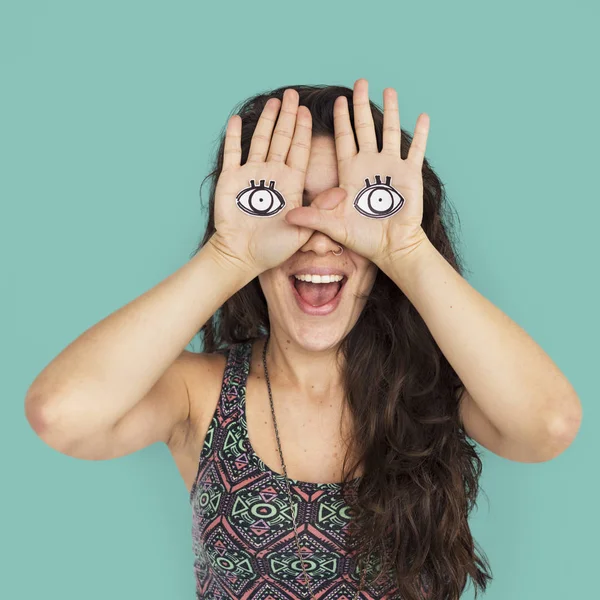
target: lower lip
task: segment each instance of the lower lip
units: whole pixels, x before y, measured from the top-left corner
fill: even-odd
[[[300,296],[294,285],[294,278],[293,276],[289,278],[293,294],[298,306],[304,313],[317,316],[323,316],[332,313],[337,307],[341,301],[343,290],[347,281],[347,277],[342,281],[342,285],[336,296],[329,302],[323,305],[316,307],[309,304]]]

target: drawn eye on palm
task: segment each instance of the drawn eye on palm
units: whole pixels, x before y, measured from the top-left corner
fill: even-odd
[[[247,179],[241,174],[228,184],[227,196],[233,198],[233,204],[239,212],[246,216],[257,217],[261,220],[279,215],[287,210],[301,205],[301,190],[303,186],[303,173],[288,168],[284,170],[280,169],[264,170],[248,170]],[[280,222],[280,218],[274,221]]]
[[[262,217],[272,217],[279,213],[286,205],[286,201],[282,193],[275,188],[276,181],[271,179],[267,187],[265,184],[266,179],[261,179],[257,186],[255,180],[251,178],[249,187],[243,189],[237,194],[236,198],[237,206],[243,211],[251,216]]]
[[[350,164],[346,164],[340,171],[340,185],[345,188],[349,195],[345,202],[351,205],[352,211],[346,206],[345,214],[349,217],[352,212],[357,217],[360,223],[367,224],[365,217],[382,225],[391,223],[395,225],[418,219],[422,216],[422,202],[419,190],[420,183],[418,178],[421,173],[416,173],[399,158],[391,161],[381,160],[381,155],[376,162],[371,160],[363,161],[359,157]],[[359,174],[365,176],[360,184],[358,178]]]
[[[406,201],[402,194],[396,189],[391,184],[392,177],[388,175],[382,183],[381,175],[375,174],[375,183],[371,183],[368,177],[365,180],[365,187],[360,190],[354,199],[353,206],[359,213],[370,218],[375,218],[379,219],[391,217],[403,207]]]

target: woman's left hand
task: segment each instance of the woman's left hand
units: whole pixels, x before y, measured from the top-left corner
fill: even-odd
[[[339,185],[347,194],[343,199],[332,201],[327,205],[297,207],[287,212],[285,218],[288,223],[318,230],[344,246],[379,265],[394,258],[405,255],[427,237],[421,227],[423,214],[423,192],[422,169],[429,127],[429,117],[425,112],[418,116],[412,142],[405,160],[401,158],[401,137],[397,93],[392,87],[384,89],[384,114],[382,150],[378,151],[373,119],[369,102],[367,80],[360,79],[355,82],[353,93],[354,123],[359,146],[357,150],[348,112],[348,103],[345,96],[338,97],[334,104],[334,123]],[[355,198],[364,189],[362,193],[355,206]]]

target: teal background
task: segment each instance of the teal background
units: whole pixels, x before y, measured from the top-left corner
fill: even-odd
[[[24,419],[23,402],[27,388],[44,366],[81,333],[185,264],[201,237],[206,219],[200,208],[199,187],[229,112],[241,99],[268,88],[299,83],[352,84],[359,76],[369,79],[371,98],[381,106],[384,87],[397,88],[403,127],[412,133],[418,113],[427,112],[432,120],[426,155],[446,185],[448,197],[460,216],[462,247],[470,283],[528,331],[572,381],[584,406],[584,420],[578,437],[568,450],[550,463],[522,464],[505,460],[481,448],[484,470],[478,510],[470,517],[474,536],[491,561],[494,579],[485,598],[492,600],[559,600],[596,597],[598,561],[598,392],[598,185],[598,4],[593,2],[365,2],[232,2],[67,1],[2,3],[0,8],[1,128],[1,359],[3,392],[0,404],[1,520],[0,537],[1,599],[192,599],[194,594],[188,495],[165,445],[158,444],[117,460],[90,463],[65,456],[41,443]]]

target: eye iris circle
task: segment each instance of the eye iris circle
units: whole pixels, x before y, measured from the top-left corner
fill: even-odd
[[[384,213],[389,212],[393,205],[393,197],[390,191],[382,188],[377,188],[370,192],[367,198],[368,207],[375,213]]]
[[[273,205],[273,196],[268,190],[264,189],[256,189],[249,194],[248,203],[254,212],[259,213],[265,213],[269,211]]]

